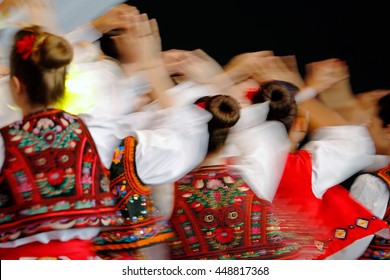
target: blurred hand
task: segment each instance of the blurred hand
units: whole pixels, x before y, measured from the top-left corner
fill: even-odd
[[[332,58],[333,59],[322,60],[324,61],[313,62],[306,65],[305,83],[307,87],[312,87],[319,93],[323,92],[332,87],[338,83],[349,78],[349,70],[347,65],[345,62],[338,59]]]
[[[291,69],[287,66],[282,57],[274,56],[268,56],[257,60],[252,66],[253,71],[252,75],[255,80],[260,84],[266,82],[274,80],[279,80],[289,82],[295,85],[300,88],[305,87],[304,82],[297,68]],[[289,57],[290,61],[293,57]]]
[[[122,63],[137,63],[141,69],[150,68],[158,64],[162,64],[161,41],[158,29],[157,22],[153,19],[149,21],[147,14],[140,14],[138,15],[134,15],[130,17],[123,34],[112,37],[119,53]]]
[[[162,53],[162,57],[164,64],[168,71],[170,75],[174,75],[174,74],[178,75],[182,75],[183,64],[185,63],[186,54],[188,54],[192,51],[185,50],[175,49],[169,49],[171,50],[163,51]]]
[[[161,38],[159,32],[157,21],[154,19],[149,20],[146,14],[142,14],[137,18],[136,25],[137,51],[137,60],[142,64],[144,68],[152,68],[158,65],[160,66],[163,65],[162,54]]]
[[[119,29],[124,30],[130,28],[131,22],[130,20],[133,15],[139,15],[139,10],[135,7],[130,5],[124,4],[120,4],[111,8],[105,13],[101,16],[91,21],[91,23],[94,27],[97,30],[102,34],[112,30]]]
[[[362,108],[366,108],[367,109],[376,106],[378,100],[384,96],[390,94],[390,90],[388,89],[376,89],[378,90],[373,90],[368,92],[360,93],[359,93],[355,95],[358,101]]]
[[[250,66],[254,60],[258,58],[270,56],[274,55],[272,51],[266,50],[265,51],[251,52],[250,52],[239,54],[233,57],[227,64],[224,68],[227,70],[234,67],[239,67]]]
[[[224,73],[223,68],[212,58],[201,49],[198,49],[184,54],[182,62],[179,67],[179,71],[185,75],[189,79],[199,83],[212,83],[212,79],[218,75]]]
[[[243,53],[235,56],[224,66],[224,70],[228,73],[232,80],[236,81],[237,83],[242,82],[249,78],[253,76],[253,73],[257,71],[256,69],[260,60],[265,57],[273,56],[273,51],[259,51],[257,52],[253,52]]]

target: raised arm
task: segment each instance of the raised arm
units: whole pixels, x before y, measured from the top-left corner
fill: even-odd
[[[164,109],[171,106],[169,99],[164,92],[175,85],[171,78],[169,73],[164,64],[161,48],[161,40],[158,28],[157,21],[154,19],[149,20],[147,14],[142,14],[134,17],[134,24],[130,28],[126,30],[125,34],[115,37],[115,41],[124,60],[133,61],[139,70],[143,70],[152,86],[152,98],[157,100]]]

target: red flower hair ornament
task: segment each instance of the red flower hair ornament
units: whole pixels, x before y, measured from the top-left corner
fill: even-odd
[[[200,102],[195,104],[197,105],[197,106],[203,109],[206,109],[206,102]]]
[[[29,58],[32,53],[35,40],[35,36],[32,34],[30,35],[26,35],[20,40],[16,43],[16,52],[21,55],[22,59],[25,60]]]
[[[257,88],[248,88],[246,92],[246,98],[250,100],[251,101],[252,101],[254,96],[259,92],[259,89]]]

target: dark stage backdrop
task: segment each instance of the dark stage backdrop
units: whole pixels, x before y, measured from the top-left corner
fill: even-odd
[[[173,1],[165,0],[134,0],[125,2],[138,7],[140,11],[148,14],[150,18],[156,18],[159,25],[164,50],[173,48],[190,50],[201,48],[223,65],[233,56],[240,53],[263,50],[273,50],[276,55],[296,55],[301,73],[304,74],[304,64],[333,57],[345,60],[350,68],[352,89],[357,93],[378,89],[390,89],[390,43],[386,43],[390,37],[390,1],[386,0],[378,1],[365,1],[361,3],[340,0],[322,1],[297,0],[293,1],[279,1],[273,0],[267,1],[245,0],[224,1],[202,0]]]

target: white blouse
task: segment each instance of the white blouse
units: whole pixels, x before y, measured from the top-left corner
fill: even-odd
[[[158,186],[171,183],[182,177],[202,162],[207,152],[208,140],[208,122],[211,118],[211,114],[195,105],[185,105],[152,112],[142,112],[112,117],[87,114],[80,115],[86,124],[95,142],[100,157],[106,168],[110,167],[115,148],[119,145],[124,136],[131,135],[137,139],[136,152],[136,159],[137,174],[143,183],[153,186]],[[0,248],[10,248],[36,241],[44,243],[54,239],[65,241],[75,238],[88,239],[94,237],[100,229],[92,228],[84,228],[85,229],[55,231],[47,232],[1,244]],[[0,170],[3,165],[5,156],[5,149],[3,139],[0,134]]]
[[[272,201],[280,181],[285,165],[290,147],[290,143],[285,128],[280,122],[274,121],[265,121],[269,108],[267,103],[261,103],[241,109],[239,121],[232,129],[228,137],[224,153],[225,156],[233,158],[233,162],[230,166],[239,172],[245,181],[252,189],[258,197],[268,201]]]
[[[362,174],[357,177],[351,187],[350,191],[350,195],[361,203],[377,216],[383,218],[386,211],[389,200],[390,193],[389,188],[384,181],[377,177],[373,175],[369,174]]]
[[[162,110],[152,113],[141,113],[131,114],[124,118],[94,117],[90,115],[80,115],[86,124],[93,138],[102,162],[106,168],[110,168],[115,149],[120,143],[124,136],[131,135],[137,139],[136,156],[137,171],[140,178],[145,184],[156,185],[174,181],[178,179],[188,172],[203,160],[207,150],[208,136],[207,123],[211,117],[208,112],[199,108],[195,104],[186,106]],[[0,169],[3,165],[4,161],[4,141],[0,135]],[[154,121],[156,119],[160,120],[158,122]]]
[[[237,157],[242,157],[239,168],[244,178],[259,197],[271,201],[274,195],[283,171],[286,158],[289,148],[289,144],[285,128],[275,122],[265,121],[268,111],[261,103],[241,110],[241,116],[239,121],[233,129],[232,134],[228,139],[236,148]],[[308,151],[312,158],[312,189],[316,197],[321,198],[327,189],[345,180],[354,174],[373,163],[375,149],[374,144],[367,129],[363,126],[335,126],[318,128],[311,136],[311,140],[301,148]]]
[[[232,128],[226,142],[222,157],[233,158],[235,163],[228,166],[239,172],[245,181],[259,197],[271,201],[275,193],[284,168],[290,145],[286,131],[284,127],[281,123],[272,121],[265,121],[269,108],[267,103],[263,103],[241,109],[240,114],[240,118],[236,125]],[[179,85],[168,91],[168,93],[174,100],[176,104],[190,104],[194,102],[199,98],[203,96],[218,94],[218,91],[211,85],[198,84],[191,81],[186,81]],[[170,217],[172,211],[174,195],[174,187],[171,183],[152,188],[152,193],[156,198],[155,204],[166,217]],[[208,137],[206,144],[208,147]]]
[[[312,184],[313,192],[317,198],[322,198],[326,190],[344,181],[354,174],[362,170],[374,162],[375,147],[371,137],[366,127],[357,125],[349,125],[347,126],[341,126],[323,127],[316,130],[310,137],[310,141],[301,148],[307,150],[311,154],[312,160]]]

